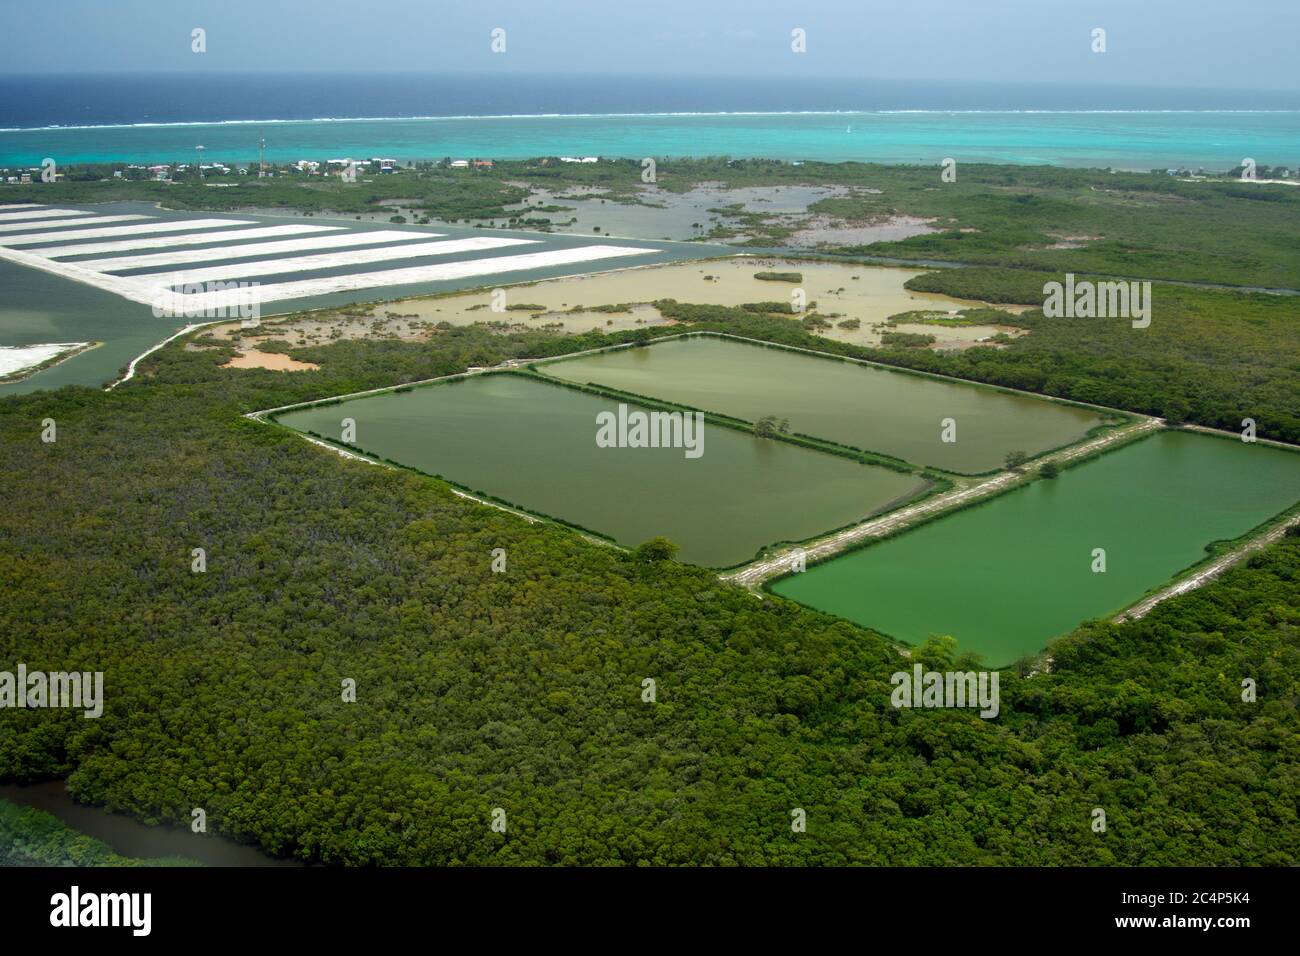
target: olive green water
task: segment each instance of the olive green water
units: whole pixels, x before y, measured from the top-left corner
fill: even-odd
[[[0,384],[0,397],[71,385],[97,386],[116,378],[130,360],[182,328],[185,321],[155,318],[149,306],[131,302],[107,292],[7,262],[0,262],[0,345],[21,346],[57,342],[99,342],[103,344],[20,381]]]
[[[1091,411],[990,389],[715,337],[691,336],[643,347],[617,350],[553,362],[541,367],[546,374],[568,381],[598,384],[751,421],[770,415],[789,419],[791,431],[963,474],[978,474],[1001,468],[1008,452],[1019,449],[1032,455],[1077,441],[1102,420]],[[956,421],[955,442],[943,442],[943,419]]]
[[[343,417],[356,420],[356,447],[530,510],[596,531],[630,547],[662,534],[681,546],[680,560],[712,567],[726,567],[749,560],[766,544],[804,539],[861,519],[921,490],[923,482],[917,477],[720,427],[705,426],[702,456],[688,460],[682,448],[601,448],[596,445],[597,413],[616,410],[618,403],[560,386],[504,373],[286,413],[276,419],[291,427],[338,440]]]
[[[1206,544],[1239,536],[1300,501],[1300,453],[1186,432],[1163,432],[1062,473],[1056,480],[1042,480],[774,583],[772,591],[914,644],[933,634],[956,636],[960,648],[977,651],[990,666],[1001,666],[1041,649],[1050,638],[1068,632],[1084,620],[1117,612],[1205,557]],[[1105,548],[1106,572],[1092,572],[1093,550]]]

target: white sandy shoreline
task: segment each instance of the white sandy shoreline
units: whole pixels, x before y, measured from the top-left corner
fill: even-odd
[[[27,346],[0,346],[0,380],[20,376],[25,372],[66,354],[81,350],[89,346],[89,342],[51,343]]]

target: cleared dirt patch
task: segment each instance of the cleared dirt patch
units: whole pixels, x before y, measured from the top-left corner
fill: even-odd
[[[317,364],[295,360],[284,354],[263,352],[255,349],[249,349],[241,353],[220,367],[241,369],[260,368],[279,371],[296,371],[315,370],[319,368]]]

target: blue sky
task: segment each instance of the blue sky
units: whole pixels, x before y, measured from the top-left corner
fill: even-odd
[[[845,76],[1287,90],[1300,90],[1296,54],[1300,25],[1300,0],[1261,0],[1239,5],[1216,0],[927,0],[918,3],[878,0],[487,0],[350,0],[46,0],[38,3],[0,0],[8,22],[0,37],[0,70],[11,73],[60,73],[72,71],[278,70],[478,72],[483,71]],[[789,32],[797,26],[808,31],[808,53],[792,55]],[[206,29],[208,53],[198,56],[189,49],[193,27]],[[490,53],[490,31],[497,26],[506,29],[506,54]],[[1100,56],[1089,49],[1094,27],[1106,28],[1108,51]]]

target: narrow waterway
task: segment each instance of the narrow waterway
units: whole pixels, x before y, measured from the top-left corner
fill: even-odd
[[[102,841],[119,855],[139,859],[182,857],[205,865],[235,867],[296,866],[296,861],[275,859],[254,848],[217,836],[197,834],[171,826],[148,826],[126,816],[75,802],[62,780],[28,785],[0,784],[0,799],[47,812],[78,832]]]

